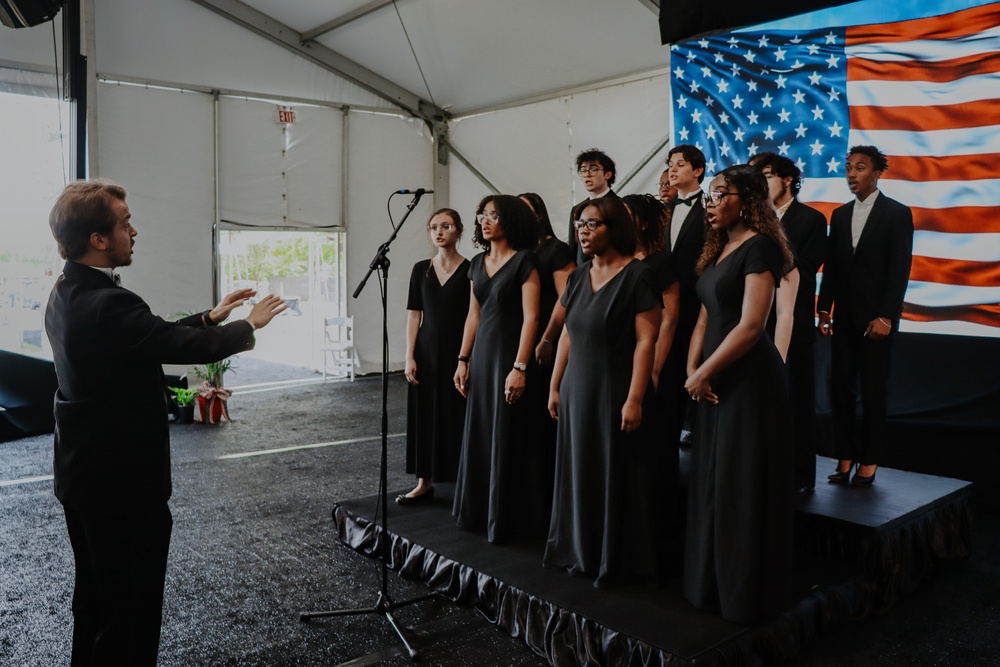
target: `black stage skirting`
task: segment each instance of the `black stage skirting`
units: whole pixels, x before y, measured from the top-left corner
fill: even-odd
[[[777,618],[757,626],[739,626],[693,608],[680,594],[680,573],[667,573],[662,584],[596,589],[588,579],[541,567],[543,542],[523,541],[491,546],[483,535],[457,529],[451,514],[450,485],[436,485],[437,497],[429,502],[403,508],[389,500],[390,567],[453,600],[470,605],[554,665],[735,665],[780,662],[837,624],[889,608],[899,593],[914,589],[940,563],[968,556],[972,548],[971,484],[957,480],[879,468],[876,486],[864,489],[824,484],[798,503],[796,529],[795,603]],[[341,542],[370,557],[378,552],[382,530],[374,521],[377,498],[367,497],[341,502],[332,511]],[[834,468],[828,459],[818,459],[818,480]]]

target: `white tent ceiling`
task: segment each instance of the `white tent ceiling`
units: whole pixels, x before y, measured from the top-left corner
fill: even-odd
[[[342,0],[324,3],[301,0],[193,0],[250,27],[307,55],[311,50],[331,63],[342,57],[359,66],[362,73],[371,73],[453,115],[465,115],[483,110],[665,68],[668,62],[668,48],[660,44],[656,4],[651,0],[423,0]],[[341,25],[317,35],[332,23]]]

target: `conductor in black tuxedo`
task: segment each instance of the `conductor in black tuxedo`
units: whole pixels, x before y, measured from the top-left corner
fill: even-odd
[[[870,486],[874,481],[884,442],[891,346],[896,336],[911,267],[914,219],[909,208],[878,191],[878,180],[888,168],[887,157],[874,146],[855,146],[850,149],[847,159],[846,178],[855,200],[834,210],[831,217],[829,251],[822,278],[818,302],[819,328],[821,335],[832,335],[832,405],[839,467],[829,477],[830,482]],[[860,431],[856,419],[856,382],[860,389],[862,416]],[[854,478],[849,477],[854,465],[858,466]]]
[[[54,492],[62,504],[75,561],[72,667],[156,665],[164,584],[172,518],[167,502],[171,492],[167,399],[161,363],[211,363],[254,346],[254,330],[267,325],[285,306],[277,296],[261,298],[245,319],[218,326],[254,292],[246,289],[229,294],[217,308],[170,323],[156,316],[139,296],[120,286],[114,269],[131,264],[136,235],[124,189],[107,180],[73,182],[57,197],[48,222],[66,264],[51,293],[45,315],[45,329],[51,344],[59,387],[55,397]]]
[[[817,335],[815,325],[816,274],[827,258],[827,220],[821,212],[799,201],[797,196],[801,188],[801,170],[791,159],[774,153],[764,153],[752,162],[766,177],[772,204],[781,222],[793,252],[799,275],[799,281],[794,303],[792,329],[786,360],[792,405],[792,416],[794,451],[794,478],[795,492],[800,495],[814,491],[816,464],[815,415],[815,343]]]
[[[680,289],[678,319],[674,340],[661,376],[661,389],[670,392],[667,398],[668,412],[665,416],[666,446],[676,447],[679,442],[686,413],[690,404],[690,398],[683,388],[687,378],[686,370],[688,350],[692,333],[698,320],[701,304],[695,289],[698,278],[696,267],[705,241],[704,206],[701,185],[705,175],[706,161],[704,154],[695,145],[683,144],[673,147],[668,153],[665,176],[669,185],[676,189],[676,196],[667,205],[671,211],[671,218],[666,231],[666,239],[674,264]]]

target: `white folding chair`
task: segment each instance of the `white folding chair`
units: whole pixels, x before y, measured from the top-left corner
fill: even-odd
[[[346,317],[334,317],[325,319],[325,345],[321,349],[324,361],[323,378],[325,383],[328,377],[328,365],[332,365],[336,369],[344,369],[345,371],[341,376],[349,376],[353,383],[355,376],[355,368],[358,364],[353,341],[353,316]]]

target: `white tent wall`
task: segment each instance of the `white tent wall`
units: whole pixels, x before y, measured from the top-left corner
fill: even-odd
[[[565,240],[571,207],[587,196],[573,166],[575,158],[582,150],[595,147],[605,151],[616,163],[619,182],[668,134],[670,113],[668,76],[656,77],[455,120],[451,126],[451,143],[496,187],[504,193],[537,192],[545,200],[555,231]],[[453,206],[471,221],[475,206],[488,189],[457,160],[452,160],[451,198]],[[618,194],[655,193],[669,146],[662,148],[624,187],[614,186]]]
[[[377,249],[392,233],[387,217],[386,200],[394,190],[427,187],[432,183],[434,150],[423,123],[392,115],[351,112],[348,123],[349,185],[348,192],[347,279],[349,310],[355,317],[356,333],[355,343],[361,363],[361,373],[381,371],[381,306],[378,280],[374,274],[357,300],[350,297],[366,272]],[[405,356],[406,301],[412,264],[433,254],[426,231],[426,223],[433,210],[432,196],[425,196],[414,209],[391,248],[388,299],[389,358],[391,370],[402,369]],[[398,225],[412,196],[398,195],[392,198],[393,221]]]
[[[104,175],[122,184],[129,191],[129,204],[137,234],[133,266],[123,269],[123,279],[130,289],[142,295],[156,313],[165,316],[172,313],[198,311],[212,306],[212,224],[215,217],[213,100],[211,95],[103,84],[98,88],[101,100],[99,122],[99,158]]]
[[[62,22],[58,17],[55,23],[55,33],[56,45],[54,50],[53,41],[53,26],[51,22],[28,28],[12,30],[0,26],[0,67],[22,67],[27,70],[50,72],[54,70],[58,51],[59,69],[62,70]]]

